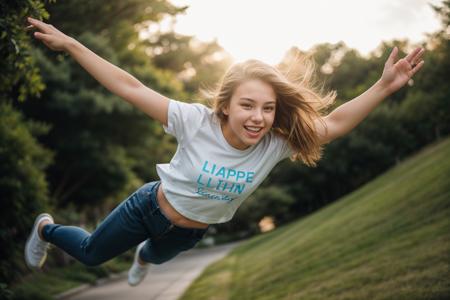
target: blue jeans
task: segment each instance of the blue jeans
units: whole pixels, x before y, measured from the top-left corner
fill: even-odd
[[[145,245],[139,254],[142,260],[154,264],[161,264],[171,259],[181,252],[193,248],[203,237],[207,229],[186,228],[175,225],[163,214],[159,207],[156,196],[160,182],[156,181],[145,184],[126,199],[111,212],[92,234],[79,227],[54,224],[45,225],[42,232],[44,239],[60,248],[81,262],[89,266],[95,266],[105,262],[146,240]]]

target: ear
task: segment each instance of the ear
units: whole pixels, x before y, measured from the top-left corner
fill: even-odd
[[[226,105],[226,106],[222,108],[222,113],[227,116],[229,115],[229,105]]]

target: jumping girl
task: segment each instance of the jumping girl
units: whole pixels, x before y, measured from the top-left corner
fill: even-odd
[[[335,98],[334,92],[322,97],[310,87],[311,68],[301,77],[295,77],[295,69],[273,67],[256,60],[251,60],[233,65],[225,74],[213,99],[213,108],[199,104],[189,104],[166,98],[151,89],[126,72],[103,59],[74,39],[64,34],[51,25],[29,17],[27,29],[35,28],[34,36],[52,50],[65,51],[108,90],[124,99],[161,123],[166,133],[174,135],[178,143],[177,151],[169,164],[156,164],[160,180],[145,184],[126,199],[108,215],[92,234],[78,227],[57,225],[49,214],[42,214],[37,217],[25,248],[25,261],[30,268],[40,268],[46,259],[48,243],[54,244],[84,264],[92,266],[101,264],[137,245],[134,261],[129,271],[128,283],[133,286],[139,284],[147,273],[149,264],[160,264],[193,247],[200,241],[210,224],[223,223],[229,221],[243,201],[256,189],[278,162],[289,157],[313,167],[320,158],[322,146],[348,133],[358,124],[385,98],[406,84],[423,65],[423,49],[417,48],[405,57],[397,61],[397,47],[393,49],[385,64],[381,78],[363,94],[337,108],[325,117],[321,112],[332,104]]]

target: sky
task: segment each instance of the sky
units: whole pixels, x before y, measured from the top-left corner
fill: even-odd
[[[357,49],[363,56],[375,49],[383,40],[402,39],[407,38],[415,43],[425,40],[425,33],[431,33],[440,28],[440,21],[428,3],[441,4],[442,0],[313,0],[306,1],[299,0],[169,0],[177,6],[189,5],[186,13],[177,17],[174,24],[168,20],[164,26],[173,26],[176,32],[186,35],[192,35],[202,41],[208,42],[217,39],[218,43],[237,61],[241,61],[252,58],[258,59],[274,65],[279,62],[287,50],[293,46],[306,50],[318,43],[336,43],[342,40],[347,46]]]

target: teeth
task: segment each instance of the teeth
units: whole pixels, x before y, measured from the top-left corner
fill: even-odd
[[[253,127],[245,126],[246,129],[253,132],[258,132],[263,128],[257,127]]]

